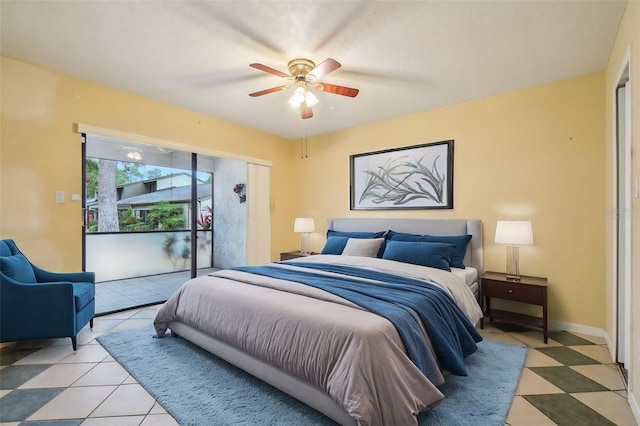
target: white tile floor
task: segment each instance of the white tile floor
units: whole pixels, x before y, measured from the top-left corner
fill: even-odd
[[[146,307],[95,318],[93,331],[86,327],[78,336],[79,351],[73,355],[69,338],[34,342],[21,342],[14,345],[18,348],[40,348],[7,366],[3,365],[0,369],[15,366],[39,366],[46,369],[18,386],[14,392],[39,389],[43,392],[54,391],[60,393],[27,417],[25,422],[0,422],[0,426],[37,424],[51,426],[120,426],[135,425],[150,426],[177,425],[176,421],[108,354],[95,338],[108,332],[151,325],[159,306]],[[507,420],[511,426],[546,425],[557,424],[527,400],[527,396],[546,395],[560,395],[565,392],[536,373],[530,368],[563,366],[560,362],[533,348],[552,348],[564,345],[550,338],[548,345],[543,345],[540,332],[505,332],[488,324],[481,332],[485,338],[516,344],[526,344],[531,348]],[[603,364],[569,365],[571,369],[605,386],[609,392],[579,392],[571,394],[575,399],[590,407],[606,419],[616,425],[636,425],[626,398],[626,389],[618,370],[612,362],[603,339],[579,335],[595,344],[582,346],[576,345],[571,348]],[[13,390],[1,390],[0,397],[10,396]]]
[[[152,426],[179,425],[100,345],[95,338],[106,332],[139,327],[151,324],[157,311],[157,306],[127,311],[96,318],[93,332],[87,327],[78,335],[79,350],[73,355],[69,338],[50,341],[51,345],[43,348],[17,361],[14,365],[55,364],[22,385],[18,389],[67,388],[53,399],[27,418],[25,423],[17,422],[4,422],[0,425],[5,426],[22,424],[26,426],[31,422],[45,422],[54,426],[59,421],[75,419],[84,426],[125,426],[129,425]],[[29,342],[31,346],[39,342]]]

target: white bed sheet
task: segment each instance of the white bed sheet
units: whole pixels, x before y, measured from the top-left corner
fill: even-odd
[[[475,283],[477,283],[478,279],[478,272],[475,268],[471,267],[466,267],[465,269],[455,268],[451,268],[451,272],[460,277],[464,279],[466,286],[471,287]]]

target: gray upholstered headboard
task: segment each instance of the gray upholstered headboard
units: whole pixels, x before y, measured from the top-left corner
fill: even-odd
[[[461,235],[465,234],[472,235],[464,260],[465,265],[475,267],[480,275],[483,271],[482,234],[482,225],[480,220],[476,219],[411,219],[389,218],[329,218],[327,222],[327,230],[373,232],[390,230],[401,232],[425,235]]]

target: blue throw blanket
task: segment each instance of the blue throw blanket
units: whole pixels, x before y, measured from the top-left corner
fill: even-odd
[[[360,268],[332,264],[293,262],[287,264],[309,269],[309,271],[292,270],[275,265],[269,265],[233,268],[239,271],[302,283],[335,294],[387,319],[395,326],[403,342],[409,358],[431,380],[435,363],[422,334],[420,325],[412,314],[414,310],[420,318],[428,334],[435,353],[443,368],[455,375],[467,375],[464,358],[475,351],[482,338],[464,314],[447,293],[439,287],[423,281]],[[313,269],[339,273],[347,277],[329,276],[313,271]],[[365,279],[380,281],[373,283]]]

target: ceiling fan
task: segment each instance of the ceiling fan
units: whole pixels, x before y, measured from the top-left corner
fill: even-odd
[[[329,58],[317,65],[311,60],[301,58],[291,60],[288,64],[289,74],[277,70],[262,64],[254,63],[249,65],[256,69],[284,78],[292,83],[248,94],[252,97],[261,96],[295,87],[294,92],[289,102],[295,106],[299,106],[302,119],[307,119],[313,117],[312,106],[318,102],[317,98],[309,88],[321,91],[351,97],[355,97],[359,93],[359,89],[325,83],[317,82],[325,75],[341,67],[341,64],[333,59]]]

